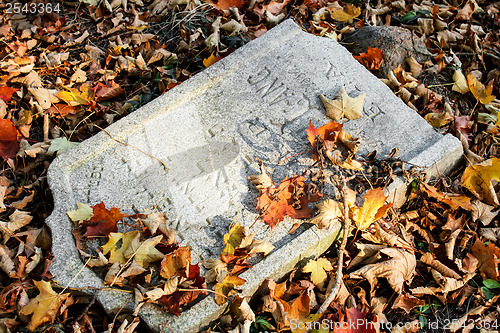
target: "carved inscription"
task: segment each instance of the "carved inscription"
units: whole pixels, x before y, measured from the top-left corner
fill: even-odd
[[[265,101],[271,105],[273,105],[286,100],[286,98],[291,94],[287,93],[289,90],[287,86],[282,82],[281,82],[277,76],[272,75],[271,70],[264,66],[264,69],[254,75],[250,75],[247,80],[254,88],[261,98]]]
[[[92,190],[98,187],[100,183],[102,175],[103,167],[102,165],[98,165],[100,166],[96,166],[94,170],[90,173],[88,183],[88,188],[87,195],[88,199],[90,199]]]

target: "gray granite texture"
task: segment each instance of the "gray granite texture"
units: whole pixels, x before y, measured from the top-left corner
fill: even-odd
[[[319,98],[320,93],[332,99],[343,85],[352,97],[362,92],[367,94],[363,112],[371,118],[346,122],[345,128],[363,138],[360,154],[375,150],[382,158],[397,146],[402,159],[427,170],[430,175],[437,176],[447,171],[460,158],[462,151],[459,141],[450,135],[442,136],[400,100],[382,83],[355,60],[347,50],[334,41],[305,33],[289,19],[192,78],[107,128],[113,138],[102,132],[57,158],[50,167],[48,175],[55,203],[54,211],[47,221],[52,231],[54,260],[50,270],[61,285],[90,292],[103,286],[103,281],[84,265],[77,252],[66,212],[75,209],[77,201],[93,205],[104,201],[107,207],[115,205],[130,213],[154,209],[165,212],[169,222],[175,229],[182,245],[190,245],[194,262],[219,255],[223,247],[223,236],[233,221],[248,226],[253,224],[258,215],[255,208],[258,193],[246,177],[258,171],[257,158],[263,161],[277,182],[287,176],[304,171],[311,163],[311,153],[301,154],[278,166],[279,161],[297,153],[311,150],[305,133],[310,121],[317,127],[329,122]],[[338,235],[338,228],[322,230],[304,224],[293,236],[287,233],[295,221],[287,219],[273,230],[269,239],[277,248],[270,255],[241,276],[248,281],[243,287],[243,295],[251,295],[265,278],[278,278],[291,269],[301,259],[321,254]],[[151,305],[144,307],[140,315],[153,331],[160,331],[166,321],[175,332],[194,332],[220,314],[223,308],[216,305],[212,296],[208,296],[176,318]],[[118,311],[132,294],[104,288],[97,291],[98,299],[108,312]],[[252,228],[261,240],[270,233],[261,221]],[[400,191],[403,183],[396,181]]]

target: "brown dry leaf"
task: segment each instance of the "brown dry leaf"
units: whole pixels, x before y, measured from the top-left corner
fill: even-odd
[[[482,224],[486,226],[497,216],[497,212],[492,212],[492,210],[496,207],[489,205],[488,205],[478,200],[476,200],[472,202],[473,209],[472,212],[472,217],[474,221],[478,220],[482,222]]]
[[[473,210],[473,207],[470,201],[470,198],[464,195],[460,195],[451,193],[445,193],[437,191],[435,187],[425,183],[421,183],[421,190],[431,197],[436,199],[441,202],[448,204],[451,208],[455,210],[460,207],[466,210]]]
[[[380,250],[380,252],[390,257],[388,260],[372,264],[366,265],[354,272],[350,273],[350,278],[366,278],[370,284],[373,293],[377,284],[377,279],[381,277],[386,278],[393,289],[399,294],[401,294],[403,290],[403,285],[405,282],[409,283],[415,273],[416,263],[415,255],[411,252],[401,249],[388,247]]]
[[[23,198],[23,199],[16,201],[10,204],[10,207],[13,208],[20,210],[25,208],[27,204],[31,202],[33,200],[35,193],[35,191],[31,191],[31,193]]]
[[[311,281],[317,286],[322,285],[325,281],[327,277],[327,272],[332,271],[333,268],[329,260],[325,258],[319,258],[316,260],[311,260],[303,267],[302,271],[305,273],[311,273]]]
[[[102,252],[98,251],[98,258],[94,259],[90,259],[87,263],[87,266],[92,267],[99,267],[107,265],[109,261],[108,260],[104,255]]]
[[[486,246],[481,240],[477,239],[473,245],[471,249],[473,255],[478,259],[478,263],[479,269],[481,273],[489,278],[496,280],[499,276],[498,264],[500,262],[496,254],[500,252],[493,242],[491,242]]]
[[[500,182],[500,159],[496,158],[492,158],[483,162],[467,167],[462,176],[462,186],[466,188],[474,194],[478,199],[486,201],[486,203],[494,205],[500,205],[495,191],[491,182],[492,179]]]
[[[170,254],[165,255],[165,256],[161,263],[161,269],[160,274],[163,278],[168,279],[174,276],[185,277],[187,278],[189,275],[189,266],[191,262],[191,253],[188,247],[184,246],[185,247],[180,247]]]
[[[485,105],[491,103],[496,97],[492,95],[493,85],[493,80],[489,82],[488,86],[484,86],[480,81],[479,82],[471,72],[467,77],[468,86],[472,94],[473,94],[477,101]]]
[[[40,293],[36,298],[30,300],[29,304],[21,308],[20,313],[27,316],[28,315],[33,314],[27,328],[32,331],[42,324],[48,323],[52,323],[57,316],[63,303],[68,297],[71,294],[67,293],[61,295],[53,291],[50,282],[42,281],[33,281]]]
[[[319,229],[330,228],[334,224],[338,224],[338,219],[343,217],[343,204],[329,198],[320,203],[316,204],[316,208],[318,209],[318,214],[307,222],[311,223],[316,224]]]
[[[320,96],[321,101],[322,101],[328,116],[336,121],[337,121],[345,117],[351,120],[361,118],[363,114],[362,113],[364,103],[366,95],[364,92],[353,98],[348,95],[344,87],[341,87],[339,91],[336,99],[331,100],[321,95]]]
[[[500,240],[500,227],[496,227],[498,228],[483,228],[479,229],[479,235],[485,239],[488,240],[495,242]]]
[[[432,112],[425,115],[424,118],[429,124],[435,128],[440,128],[446,125],[455,119],[454,118],[453,116],[447,112],[440,112],[438,113]]]
[[[4,243],[12,236],[14,232],[30,223],[33,217],[29,215],[29,212],[20,211],[16,209],[13,214],[9,216],[10,221],[8,222],[0,221],[0,231],[3,235]]]
[[[456,16],[455,15],[455,20],[460,21],[467,21],[471,19],[472,15],[474,12],[475,7],[472,1],[468,1],[464,6],[463,8],[459,9]]]
[[[57,100],[49,91],[48,89],[44,88],[41,79],[35,71],[31,71],[27,76],[20,78],[13,78],[12,82],[23,84],[34,97],[42,109],[46,110],[50,108],[53,102]]]
[[[364,196],[364,202],[363,206],[359,208],[354,205],[350,206],[351,211],[353,220],[356,226],[360,230],[364,230],[368,228],[373,222],[380,218],[384,217],[387,212],[393,203],[385,204],[386,198],[383,188],[369,189]]]
[[[147,239],[141,243],[140,239],[140,235],[137,235],[132,241],[128,247],[123,253],[126,259],[134,256],[134,260],[143,267],[147,268],[150,262],[154,262],[163,259],[164,255],[154,247],[162,240],[163,236],[161,235],[151,238]]]
[[[393,304],[392,309],[396,309],[398,308],[402,309],[408,314],[410,314],[411,310],[415,308],[416,307],[423,306],[425,305],[425,301],[417,298],[403,291],[396,299]]]
[[[153,236],[161,225],[166,224],[165,215],[163,212],[150,212],[145,219],[141,220],[144,225],[148,228]]]
[[[145,293],[144,294],[148,299],[154,302],[158,300],[159,298],[173,294],[177,289],[180,279],[180,277],[176,276],[167,281],[164,285],[163,288],[156,288]]]
[[[3,245],[0,245],[0,267],[8,276],[12,278],[16,276],[15,265],[12,259],[12,251],[9,250],[7,246]]]
[[[358,265],[361,264],[365,265],[375,263],[381,259],[380,250],[386,248],[386,245],[372,244],[362,243],[356,242],[355,245],[359,250],[358,254],[351,260],[347,268],[349,269]]]
[[[362,235],[363,238],[372,242],[378,244],[386,245],[392,247],[397,247],[405,249],[411,251],[415,250],[410,243],[397,235],[393,231],[389,230],[387,231],[382,228],[378,223],[374,223],[372,227],[376,230],[374,233],[368,232],[364,232]]]
[[[460,69],[456,69],[453,76],[454,83],[452,87],[452,90],[461,93],[459,94],[464,94],[470,91],[466,78]]]
[[[431,253],[427,252],[422,256],[420,260],[427,265],[431,267],[439,272],[446,277],[450,277],[458,280],[462,277],[461,276],[450,268],[445,265],[436,259],[434,257]]]
[[[261,253],[265,256],[267,256],[271,251],[275,249],[275,246],[274,246],[270,243],[266,241],[262,241],[260,240],[254,239],[250,245],[246,247],[249,250],[248,254]]]
[[[203,266],[208,270],[205,274],[206,282],[211,283],[216,281],[218,282],[222,282],[224,278],[228,275],[227,264],[218,258],[210,258],[202,261]]]
[[[256,188],[261,189],[271,188],[276,187],[274,183],[270,177],[263,163],[259,161],[261,172],[260,174],[255,174],[248,177],[250,181]]]

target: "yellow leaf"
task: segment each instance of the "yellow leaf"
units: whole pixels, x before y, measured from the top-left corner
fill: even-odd
[[[341,87],[339,91],[338,95],[336,99],[331,100],[321,95],[320,96],[321,101],[322,101],[328,116],[333,119],[337,121],[344,117],[351,119],[357,119],[362,117],[362,112],[366,93],[360,93],[356,98],[351,98],[347,93],[344,87]]]
[[[320,258],[316,260],[310,260],[307,264],[302,270],[305,273],[311,273],[311,281],[317,286],[322,284],[326,280],[327,276],[326,272],[334,270],[331,264],[326,258]]]
[[[27,328],[31,331],[34,331],[39,325],[46,323],[52,323],[57,316],[60,308],[62,304],[70,294],[69,293],[60,295],[52,289],[50,282],[42,281],[33,281],[40,293],[36,298],[29,300],[31,301],[20,310],[21,314],[26,315],[33,314]]]
[[[333,200],[329,198],[320,203],[316,204],[317,209],[319,210],[319,214],[309,220],[309,223],[315,223],[319,229],[329,228],[333,223],[338,223],[338,218],[343,216],[343,207],[342,203]]]
[[[353,19],[361,14],[361,8],[356,7],[350,4],[346,4],[346,6],[342,9],[338,8],[328,9],[332,18],[340,22],[346,22]]]
[[[492,158],[478,164],[467,167],[464,172],[462,178],[462,186],[466,188],[474,194],[479,199],[493,205],[499,205],[499,202],[491,180],[500,181],[500,159],[496,158]]]
[[[222,252],[223,255],[233,255],[235,250],[241,243],[244,238],[244,228],[239,224],[241,223],[237,223],[230,229],[229,233],[225,234],[224,237],[224,242],[226,246]]]
[[[91,219],[94,215],[93,213],[93,209],[88,205],[83,203],[77,202],[77,208],[76,210],[68,211],[67,214],[70,219],[74,222],[78,222],[87,221]]]
[[[132,241],[123,254],[125,258],[130,258],[134,255],[134,260],[140,265],[145,268],[147,268],[150,262],[154,262],[163,259],[164,255],[154,247],[161,241],[163,237],[162,235],[147,239],[141,243],[140,240],[140,235],[138,234]]]
[[[469,91],[469,87],[467,83],[467,81],[464,75],[460,69],[456,69],[454,74],[453,77],[454,83],[452,87],[452,90],[460,93],[463,94],[467,93]]]
[[[224,295],[228,297],[236,293],[235,287],[243,285],[247,281],[237,276],[232,275],[228,275],[224,278],[222,283],[217,283],[214,287],[214,291],[219,294],[215,294],[215,299],[217,304],[220,305],[224,304],[227,299],[220,295],[217,295],[220,294]]]
[[[371,189],[367,191],[364,197],[364,203],[361,208],[351,207],[351,210],[353,214],[353,219],[356,225],[359,230],[364,230],[369,227],[372,223],[378,219],[384,217],[388,210],[392,205],[392,203],[384,204],[387,198],[384,194],[383,188],[377,188],[375,189]]]
[[[59,91],[55,96],[72,106],[85,105],[92,101],[94,97],[94,93],[88,84],[83,84],[79,90],[75,88],[70,88],[69,91]]]
[[[493,80],[489,82],[488,86],[484,86],[481,82],[477,81],[473,74],[469,74],[467,77],[468,85],[469,89],[476,99],[476,100],[485,105],[491,103],[496,97],[492,95],[493,85]]]
[[[208,67],[212,65],[222,59],[224,57],[216,56],[213,54],[216,52],[212,52],[212,54],[207,58],[203,60],[203,65],[206,67]]]
[[[454,118],[452,115],[447,112],[442,112],[438,113],[428,113],[428,114],[424,116],[424,119],[435,128],[439,128],[444,126],[453,120]]]
[[[127,261],[123,253],[128,247],[134,238],[138,235],[139,231],[131,231],[124,234],[122,233],[110,233],[108,242],[102,247],[103,253],[105,256],[109,252],[111,252],[109,258],[109,263],[115,264],[113,263],[125,264]],[[121,239],[122,241],[120,249],[117,249],[117,244]]]

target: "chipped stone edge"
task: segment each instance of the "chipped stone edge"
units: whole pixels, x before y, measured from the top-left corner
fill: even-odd
[[[320,230],[315,226],[310,227],[297,237],[279,249],[270,253],[270,254],[249,270],[238,276],[248,281],[242,287],[243,291],[240,296],[245,297],[249,297],[253,295],[266,278],[273,279],[279,279],[289,272],[303,259],[312,257],[316,258],[329,248],[334,241],[340,237],[339,232],[341,227],[340,223],[337,223],[329,229]],[[226,305],[218,306],[215,302],[213,295],[210,295],[176,317],[161,310],[156,306],[148,303],[147,307],[142,309],[141,315],[150,329],[154,331],[161,331],[161,327],[166,323],[175,332],[198,332],[202,327],[207,325],[213,320],[217,319],[220,314],[225,310]],[[196,322],[189,321],[189,318],[196,318]]]
[[[421,171],[425,172],[425,181],[438,178],[452,171],[460,162],[463,152],[463,148],[458,138],[450,134],[446,134],[437,142],[413,158],[408,163],[408,167],[416,166],[421,168]],[[400,208],[405,202],[407,198],[407,194],[408,186],[404,178],[399,176],[395,176],[392,183],[386,188],[385,192],[388,197],[388,201],[393,203],[394,208]]]

